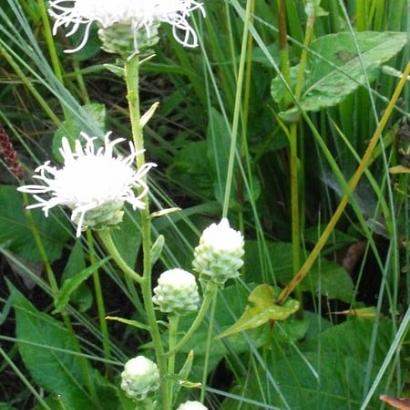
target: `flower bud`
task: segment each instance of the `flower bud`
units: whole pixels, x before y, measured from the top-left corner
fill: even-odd
[[[152,24],[148,30],[143,29],[135,30],[128,24],[116,24],[106,27],[101,27],[98,31],[98,35],[102,43],[102,47],[106,52],[120,55],[125,59],[132,55],[134,52],[143,53],[148,53],[151,48],[159,41],[158,32],[159,24]]]
[[[244,241],[242,233],[231,228],[227,219],[223,218],[219,224],[214,223],[204,230],[201,236],[200,241],[194,252],[194,257],[193,266],[194,270],[200,274],[202,280],[210,280],[221,285],[231,278],[235,278],[239,276],[239,270],[243,264],[242,258],[244,254]]]
[[[124,370],[121,374],[121,387],[125,392],[128,397],[138,401],[142,401],[146,399],[148,395],[158,390],[160,383],[160,377],[158,368],[156,364],[143,356],[138,356],[126,362]]]
[[[179,406],[177,409],[178,410],[207,410],[207,407],[206,407],[201,403],[197,401],[187,401]]]
[[[199,296],[198,289],[195,277],[190,273],[181,269],[178,268],[169,270],[161,274],[158,280],[158,286],[154,288],[153,302],[158,305],[160,310],[165,313],[181,315],[196,311],[199,305]]]

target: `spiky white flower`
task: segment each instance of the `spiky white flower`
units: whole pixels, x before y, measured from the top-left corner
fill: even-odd
[[[85,141],[84,147],[78,138],[75,142],[75,146],[73,150],[67,138],[63,137],[60,152],[64,160],[64,166],[59,169],[51,165],[49,161],[38,167],[33,178],[42,181],[40,185],[28,185],[18,188],[19,191],[32,194],[38,203],[28,206],[28,209],[40,207],[47,217],[51,208],[61,205],[69,207],[72,211],[71,219],[77,226],[76,235],[80,236],[82,230],[87,227],[97,227],[119,223],[122,219],[123,213],[122,209],[125,202],[131,204],[134,209],[144,209],[142,198],[147,194],[148,190],[145,180],[146,173],[156,164],[148,163],[137,170],[132,165],[136,157],[141,152],[136,152],[133,143],[129,143],[131,153],[126,157],[114,154],[113,148],[125,139],[120,138],[110,141],[110,133],[105,134],[104,146],[97,148],[95,142],[97,138],[88,136],[84,131],[81,135]],[[138,195],[133,191],[138,188]],[[46,199],[40,196],[42,194],[46,195]]]
[[[206,407],[201,403],[197,401],[186,401],[186,402],[180,405],[177,409],[178,410],[207,410],[207,407]]]
[[[125,365],[124,370],[121,374],[121,387],[125,392],[127,396],[135,400],[141,401],[146,399],[148,395],[158,390],[160,383],[160,376],[158,367],[155,363],[143,356],[138,356],[128,361]]]
[[[227,279],[236,278],[239,274],[239,269],[243,266],[244,244],[244,239],[242,233],[230,227],[229,221],[224,217],[219,224],[212,224],[204,230],[200,238],[199,245],[195,248],[193,266],[195,271],[201,275],[202,279],[214,281],[215,283],[224,284]]]
[[[163,272],[158,279],[158,286],[154,288],[153,302],[158,305],[162,312],[180,315],[196,311],[199,305],[199,295],[197,283],[194,275],[182,269],[177,268]]]
[[[68,28],[67,37],[73,36],[81,26],[85,26],[85,33],[79,46],[69,52],[78,51],[86,44],[92,24],[96,21],[102,28],[107,28],[116,24],[124,24],[129,25],[134,33],[143,28],[149,34],[151,27],[159,23],[167,23],[172,25],[174,36],[178,42],[187,47],[197,47],[198,39],[195,31],[190,24],[188,19],[193,11],[199,9],[204,15],[205,13],[202,3],[192,0],[51,0],[49,6],[49,13],[55,20],[53,31],[54,35],[60,27]]]

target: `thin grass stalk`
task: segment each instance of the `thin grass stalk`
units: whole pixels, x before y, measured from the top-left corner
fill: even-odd
[[[223,205],[222,216],[227,218],[228,214],[234,173],[236,146],[237,148],[237,141],[242,99],[243,88],[245,77],[246,58],[247,54],[248,34],[251,21],[251,12],[255,4],[255,0],[248,0],[247,2],[245,14],[242,41],[240,62],[239,67],[237,84],[233,119],[231,137],[230,151],[229,155],[227,176],[225,192]]]
[[[371,139],[363,157],[355,173],[348,183],[348,187],[331,219],[322,234],[319,240],[308,257],[305,262],[289,284],[282,291],[278,299],[278,303],[283,303],[298,285],[306,276],[322,250],[349,202],[350,196],[356,188],[362,176],[370,161],[374,150],[386,126],[394,108],[407,81],[407,77],[410,73],[410,62],[406,68],[384,113],[379,124],[374,133]]]

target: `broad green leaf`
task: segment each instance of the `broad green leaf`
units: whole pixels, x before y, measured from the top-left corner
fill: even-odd
[[[6,248],[17,255],[32,262],[36,262],[43,261],[33,236],[29,221],[25,213],[22,194],[16,191],[16,186],[10,186],[2,185],[0,188],[0,243],[7,243]],[[52,211],[47,219],[41,210],[32,210],[31,214],[49,259],[52,262],[60,258],[64,246],[69,237],[69,232],[64,217],[58,210]]]
[[[275,280],[284,285],[288,283],[293,277],[292,259],[292,244],[285,242],[266,242],[265,261],[260,257],[258,245],[257,241],[246,241],[245,248],[245,269],[251,280],[258,281]],[[352,279],[343,267],[323,257],[321,257],[308,274],[299,286],[302,291],[310,291],[315,295],[319,293],[324,296],[330,299],[337,299],[348,302],[352,302],[354,288]],[[261,276],[263,271],[265,271],[265,277]]]
[[[359,32],[354,34],[360,53],[358,53],[353,35],[348,31],[323,36],[312,43],[305,74],[305,82],[300,101],[301,108],[305,111],[316,111],[339,104],[344,98],[353,92],[361,85],[365,85],[367,80],[372,81],[377,78],[380,66],[394,56],[403,48],[407,41],[407,34],[399,32]],[[278,103],[283,102],[288,92],[280,78],[275,78],[272,82],[271,90],[273,99]],[[299,110],[296,106],[282,113],[283,118],[290,121],[297,118]],[[290,86],[294,91],[297,73],[299,66],[291,68],[291,82]]]
[[[289,408],[293,410],[322,409],[342,410],[349,409],[359,409],[363,398],[364,381],[366,373],[373,380],[390,346],[392,335],[392,323],[386,320],[377,321],[371,320],[352,319],[342,324],[328,327],[316,337],[299,346],[302,351],[297,351],[291,347],[279,349],[273,344],[264,362],[268,368],[261,368],[258,364],[256,369],[250,369],[246,375],[246,379],[239,381],[240,389],[233,388],[232,392],[253,400],[266,403],[267,396],[270,405],[280,408]],[[381,392],[388,394],[392,390],[386,383],[387,376],[380,385],[371,403],[366,409],[373,410],[381,409],[378,397]],[[233,410],[237,408],[238,402],[231,400],[225,400],[221,410]],[[283,401],[267,377],[259,377],[268,371],[279,388]],[[372,356],[371,343],[373,330],[377,328],[377,337]],[[244,403],[241,410],[253,410],[255,406]],[[314,317],[311,321],[316,322]]]
[[[110,258],[106,257],[76,274],[70,278],[65,280],[55,299],[55,309],[53,313],[62,312],[66,307],[70,301],[70,297],[74,291],[76,291],[93,273],[104,265]]]
[[[73,144],[75,140],[79,138],[81,132],[84,131],[84,126],[76,116],[71,115],[65,120],[64,120],[54,134],[52,145],[52,152],[55,159],[61,163],[63,159],[59,151],[61,147],[63,137],[65,137]],[[106,107],[102,104],[96,103],[92,103],[82,107],[86,113],[101,130],[105,130]]]
[[[244,312],[236,323],[219,335],[220,338],[232,335],[244,331],[257,328],[265,324],[270,321],[283,321],[285,320],[299,309],[299,302],[295,300],[289,299],[282,305],[275,304],[279,292],[272,287],[267,285],[259,285],[250,293],[248,300],[249,303],[246,307]]]
[[[76,348],[71,335],[62,324],[48,315],[40,312],[18,291],[13,286],[9,285],[12,295],[16,318],[16,331],[17,343],[21,357],[34,382],[49,392],[59,396],[68,410],[87,410],[95,407],[85,387],[86,384],[83,375],[81,360],[76,354]]]
[[[135,267],[136,260],[141,244],[141,236],[139,227],[137,222],[138,220],[138,213],[134,211],[129,207],[127,206],[123,221],[119,226],[112,230],[112,234],[113,240],[119,251],[122,257],[130,267]]]

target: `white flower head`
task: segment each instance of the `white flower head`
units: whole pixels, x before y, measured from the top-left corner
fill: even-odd
[[[132,143],[129,143],[130,154],[126,157],[114,154],[114,147],[125,139],[121,138],[110,141],[110,133],[105,134],[104,146],[97,148],[95,144],[96,137],[89,137],[84,131],[81,135],[85,141],[84,147],[78,138],[75,142],[75,146],[73,150],[67,138],[63,137],[60,152],[64,160],[64,166],[59,169],[51,165],[48,161],[36,169],[36,173],[33,178],[42,181],[37,185],[28,185],[18,188],[19,191],[32,194],[38,203],[29,206],[28,209],[40,207],[47,217],[50,209],[59,205],[69,207],[72,211],[71,219],[77,226],[77,237],[81,236],[81,231],[87,227],[96,227],[115,224],[120,222],[123,214],[122,209],[125,202],[131,204],[134,209],[144,209],[142,198],[147,194],[148,190],[145,180],[146,173],[156,164],[148,163],[137,170],[132,165],[136,157],[141,152],[136,152]],[[133,191],[138,188],[138,195]],[[41,196],[45,195],[46,199]]]
[[[68,52],[74,52],[79,50],[86,44],[92,24],[96,21],[102,28],[107,28],[116,24],[125,24],[130,26],[133,32],[143,29],[149,34],[151,27],[159,23],[167,23],[172,25],[174,36],[178,42],[187,47],[196,47],[198,43],[198,38],[188,19],[193,11],[199,9],[204,15],[205,13],[202,3],[192,0],[51,0],[49,4],[49,13],[55,20],[53,30],[54,36],[60,26],[68,29],[67,37],[73,36],[81,26],[85,26],[85,32],[81,44],[75,49]]]
[[[178,268],[175,268],[162,273],[158,279],[158,286],[154,288],[153,302],[158,305],[162,312],[180,315],[196,311],[198,310],[199,302],[199,294],[195,276],[189,272]]]
[[[224,217],[219,224],[212,224],[204,230],[200,238],[199,245],[195,248],[193,266],[195,271],[199,273],[202,279],[211,280],[220,285],[224,284],[227,279],[239,277],[239,269],[243,266],[244,245],[244,239],[242,233],[230,227],[229,221]]]
[[[178,410],[207,410],[207,406],[206,408],[201,402],[195,401],[186,401],[186,402],[181,404],[177,409]]]
[[[158,390],[160,383],[160,376],[158,367],[155,363],[143,356],[138,356],[128,361],[125,365],[124,370],[121,374],[121,387],[129,397],[135,400],[145,400],[148,395]]]

